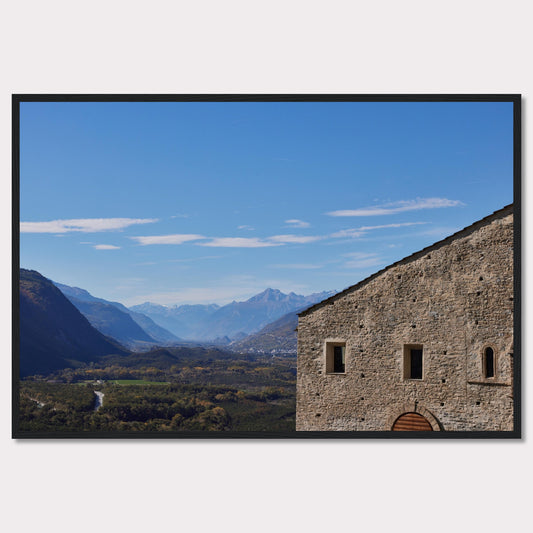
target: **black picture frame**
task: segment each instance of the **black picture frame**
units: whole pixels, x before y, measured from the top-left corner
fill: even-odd
[[[12,438],[19,439],[230,439],[461,439],[517,439],[522,437],[521,382],[521,229],[521,156],[521,94],[370,94],[366,95],[348,94],[246,94],[169,94],[147,95],[123,94],[13,94],[12,100],[12,325]],[[514,381],[514,429],[510,431],[437,432],[347,431],[313,431],[280,433],[258,432],[167,432],[150,433],[128,432],[104,432],[100,433],[80,432],[49,433],[43,432],[23,432],[19,428],[20,321],[19,317],[20,303],[19,295],[20,267],[20,104],[26,102],[509,102],[513,104],[513,192],[514,214]]]

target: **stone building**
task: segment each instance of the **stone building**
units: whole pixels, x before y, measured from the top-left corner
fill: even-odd
[[[513,209],[511,204],[464,229],[387,267],[357,284],[303,311],[299,316],[296,431],[380,431],[403,430],[461,431],[512,431],[513,425]]]

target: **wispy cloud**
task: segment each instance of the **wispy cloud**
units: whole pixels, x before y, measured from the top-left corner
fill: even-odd
[[[168,244],[175,245],[182,244],[186,242],[195,241],[205,239],[207,238],[203,236],[195,234],[172,234],[170,235],[148,236],[137,236],[129,237],[133,240],[135,240],[141,245],[153,245]]]
[[[345,268],[356,269],[364,269],[373,267],[383,265],[385,261],[376,253],[372,253],[352,252],[354,253],[344,254],[343,257],[349,258],[344,265]]]
[[[428,223],[426,222],[407,222],[405,223],[394,223],[381,225],[371,226],[363,226],[359,229],[362,231],[367,231],[379,229],[391,228],[406,227],[404,226],[423,225]]]
[[[207,247],[238,248],[260,248],[278,246],[289,244],[306,244],[316,242],[322,240],[342,238],[357,238],[366,235],[367,232],[379,229],[388,228],[394,228],[424,224],[427,222],[406,222],[372,226],[364,226],[357,228],[352,228],[346,229],[327,235],[301,235],[289,234],[275,235],[261,238],[257,237],[212,237],[196,234],[183,234],[140,236],[133,236],[129,238],[141,245],[179,245],[192,242],[195,245]],[[244,225],[237,228],[239,229],[254,229],[249,226]]]
[[[207,242],[202,242],[196,243],[201,246],[214,247],[243,248],[257,248],[279,246],[284,243],[271,242],[257,238],[226,237],[224,238],[214,238]]]
[[[328,215],[336,217],[345,217],[368,216],[387,215],[416,210],[440,208],[461,206],[465,204],[457,200],[452,200],[444,198],[417,198],[415,199],[395,202],[379,205],[351,210],[339,210],[326,213]]]
[[[439,239],[447,237],[457,232],[462,228],[456,227],[446,226],[448,227],[437,227],[429,229],[421,233],[423,235],[431,236]]]
[[[299,243],[303,244],[317,241],[325,238],[321,236],[310,236],[288,235],[277,235],[275,236],[268,237],[268,240],[276,243],[289,244],[295,243]]]
[[[112,250],[121,249],[119,248],[121,247],[112,245],[104,244],[97,244],[99,245],[94,245],[93,248],[99,250]]]
[[[363,236],[368,232],[373,230],[382,229],[403,227],[408,226],[421,225],[428,224],[425,222],[407,222],[405,223],[394,223],[382,225],[370,226],[362,226],[358,228],[352,228],[341,230],[330,235],[330,237],[335,238],[357,238]]]
[[[79,232],[89,233],[116,230],[121,230],[133,225],[141,224],[154,223],[159,219],[110,218],[96,218],[92,219],[63,219],[41,222],[20,222],[20,233],[56,233]]]
[[[241,225],[236,229],[242,230],[246,230],[253,231],[255,228],[249,225]]]
[[[220,238],[214,238],[207,242],[198,242],[197,245],[209,247],[245,248],[258,248],[280,246],[287,244],[304,244],[316,241],[325,237],[317,236],[280,235],[279,235],[275,235],[263,239],[257,238],[226,237]]]
[[[189,215],[187,214],[179,214],[175,215],[173,215],[169,218],[175,219],[173,218],[189,218]]]
[[[331,238],[358,238],[366,234],[366,232],[361,230],[362,229],[350,228],[352,229],[347,229],[341,230],[330,235]]]
[[[301,264],[277,264],[269,265],[270,268],[291,269],[304,270],[310,270],[323,268],[323,265],[317,264],[305,264],[299,263]]]
[[[297,219],[288,219],[290,220],[285,220],[285,224],[287,224],[289,228],[290,227],[295,228],[306,228],[310,227],[310,223]]]
[[[168,260],[168,262],[173,263],[185,263],[194,262],[202,260],[217,259],[221,258],[223,256],[217,255],[212,255],[208,256],[192,257],[188,258],[172,259]]]

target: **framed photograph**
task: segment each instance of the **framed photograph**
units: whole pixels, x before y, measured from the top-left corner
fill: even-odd
[[[521,438],[520,235],[521,191],[521,95],[13,95],[13,438]]]

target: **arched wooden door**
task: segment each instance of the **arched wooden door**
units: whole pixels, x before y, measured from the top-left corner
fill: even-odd
[[[392,430],[395,431],[434,431],[428,420],[418,413],[411,412],[403,414],[397,418],[393,425]]]

